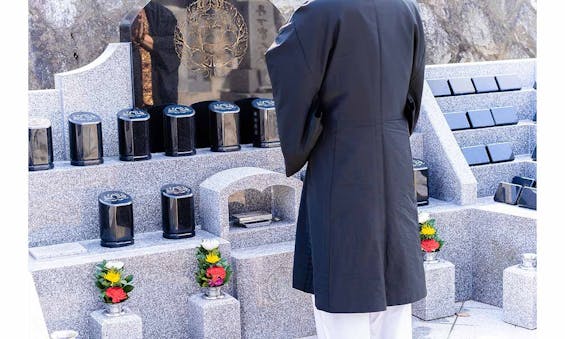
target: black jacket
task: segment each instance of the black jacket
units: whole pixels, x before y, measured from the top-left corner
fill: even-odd
[[[316,308],[329,312],[372,312],[385,310],[386,306],[411,303],[425,297],[426,293],[420,245],[410,143],[409,139],[418,119],[424,76],[424,32],[416,5],[410,0],[312,0],[299,7],[288,22],[281,28],[275,41],[265,54],[272,83],[282,150],[288,175],[292,175],[308,162],[298,219],[293,270],[293,287],[316,295]],[[314,144],[306,142],[316,124],[312,110],[321,113],[321,132]]]

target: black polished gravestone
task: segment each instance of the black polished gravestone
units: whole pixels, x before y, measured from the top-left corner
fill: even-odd
[[[258,147],[267,148],[280,146],[280,141],[278,131],[278,126],[276,114],[275,103],[273,99],[262,98],[258,98],[252,101],[253,113],[253,143],[254,147]]]
[[[431,80],[427,80],[427,82],[435,98],[436,97],[448,96],[452,95],[447,79],[429,79]]]
[[[485,145],[476,145],[478,146],[462,147],[461,149],[465,158],[470,166],[486,164],[490,163],[490,161]]]
[[[537,145],[534,149],[534,151],[532,153],[531,157],[533,161],[537,161]]]
[[[239,132],[239,118],[240,108],[232,102],[222,101],[217,101],[209,104],[210,118],[211,151],[216,152],[225,152],[236,151],[241,150]]]
[[[69,115],[68,121],[69,141],[69,146],[71,165],[76,166],[98,165],[104,163],[103,153],[102,119],[97,115],[90,112],[76,112]]]
[[[499,91],[499,89],[495,79],[493,76],[484,76],[482,77],[474,77],[471,79],[475,88],[477,93],[482,93],[495,92]]]
[[[222,100],[232,101],[252,97],[272,97],[272,90],[264,55],[276,37],[278,30],[287,20],[269,0],[145,0],[125,16],[120,24],[120,42],[132,42],[132,67],[134,95],[134,106],[142,108],[173,103],[192,105],[196,102]]]
[[[185,185],[177,184],[169,184],[161,187],[162,221],[163,237],[169,239],[181,239],[195,236],[195,218],[194,195],[191,189]]]
[[[428,168],[425,163],[425,162],[419,159],[413,159],[413,167],[414,175],[415,191],[417,203],[418,206],[429,205],[429,192],[428,179],[429,177]]]
[[[467,129],[471,128],[466,112],[452,112],[450,113],[445,113],[444,116],[449,126],[452,131],[455,130]]]
[[[195,139],[195,112],[192,107],[183,105],[169,105],[163,109],[164,117],[164,123],[163,127],[165,155],[177,157],[178,156],[187,156],[196,154]]]
[[[107,191],[99,194],[98,198],[99,214],[99,221],[101,246],[106,247],[120,247],[134,244],[133,203],[131,196],[121,191]]]
[[[502,91],[506,91],[519,90],[522,88],[520,79],[519,79],[517,75],[513,74],[509,74],[511,75],[498,75],[496,76],[496,80],[500,90]]]
[[[472,128],[477,128],[490,127],[495,126],[495,123],[491,113],[490,109],[479,109],[477,110],[471,110],[467,112],[467,115]]]
[[[28,123],[28,171],[35,171],[52,169],[54,167],[53,158],[53,152],[52,133],[51,122],[47,119],[41,119],[31,118]]]
[[[448,80],[449,85],[454,96],[455,95],[459,95],[472,94],[476,93],[475,87],[474,86],[470,78],[452,78]]]
[[[504,142],[500,143],[487,144],[486,146],[489,157],[492,163],[505,162],[514,160],[514,155],[513,150],[512,143],[508,142]]]
[[[135,161],[151,159],[150,138],[150,127],[149,123],[150,117],[146,111],[138,109],[126,109],[118,112],[117,116],[118,124],[119,158],[122,161]]]
[[[522,185],[512,183],[502,182],[498,186],[496,192],[494,196],[494,201],[514,205],[516,205],[523,189]]]
[[[535,210],[537,209],[537,190],[536,188],[528,187],[524,187],[517,202],[518,206],[527,208]]]
[[[528,187],[536,187],[536,180],[532,178],[525,177],[519,176],[514,176],[512,180],[512,183],[515,184]]]
[[[497,107],[491,108],[491,112],[494,122],[496,126],[518,124],[518,116],[516,110],[513,106],[505,106],[503,107]]]

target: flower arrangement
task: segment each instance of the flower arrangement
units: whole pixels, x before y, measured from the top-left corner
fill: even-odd
[[[100,290],[100,297],[105,304],[117,304],[123,302],[129,298],[128,294],[133,290],[134,286],[132,285],[133,275],[125,275],[123,262],[115,261],[109,261],[103,260],[102,262],[96,265],[95,282],[96,287]]]
[[[435,228],[435,219],[431,218],[428,213],[420,213],[418,217],[419,221],[420,229],[420,235],[421,247],[422,251],[427,253],[434,252],[438,252],[443,247],[444,241],[440,239]]]
[[[222,286],[228,282],[232,272],[232,270],[226,259],[222,258],[219,249],[219,241],[214,239],[211,240],[205,239],[197,249],[196,256],[198,263],[198,269],[195,275],[197,283],[202,287],[217,287]]]

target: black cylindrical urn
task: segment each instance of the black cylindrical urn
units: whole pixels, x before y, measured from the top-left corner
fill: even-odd
[[[93,113],[87,112],[75,112],[70,115],[68,120],[70,153],[71,165],[80,166],[103,164],[103,152],[102,131],[101,120],[99,116]]]
[[[99,218],[101,246],[106,247],[120,247],[134,244],[133,211],[132,198],[126,193],[118,191],[107,191],[102,193],[98,196],[99,208]]]
[[[164,137],[164,141],[165,155],[170,156],[186,156],[196,154],[195,141],[195,112],[192,107],[183,105],[169,105],[164,108],[164,127],[163,131]]]
[[[429,195],[428,176],[429,178],[428,168],[423,160],[417,159],[413,159],[414,182],[415,186],[415,191],[417,203],[418,206],[429,205]]]
[[[239,116],[240,108],[233,103],[225,101],[218,101],[209,103],[211,136],[211,150],[215,152],[220,152],[237,151],[241,149],[239,138]]]
[[[30,119],[28,125],[28,170],[31,171],[47,170],[54,167],[53,160],[53,154],[52,133],[51,124],[48,119]]]
[[[195,236],[195,222],[194,197],[191,189],[185,185],[175,184],[170,184],[162,187],[161,190],[162,214],[163,237],[170,239],[179,239],[191,237]]]
[[[150,116],[146,111],[138,109],[126,109],[119,111],[117,114],[118,128],[119,152],[119,159],[123,161],[131,161],[146,160],[151,158],[149,123]]]
[[[278,132],[275,104],[273,99],[258,98],[258,99],[253,100],[252,104],[253,110],[253,130],[254,138],[253,143],[254,147],[260,147],[264,148],[273,147],[280,147],[280,142]]]

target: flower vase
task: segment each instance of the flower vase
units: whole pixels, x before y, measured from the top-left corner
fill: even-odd
[[[435,263],[439,262],[439,261],[437,257],[438,251],[434,251],[436,252],[424,252],[424,262],[427,263]]]
[[[126,313],[125,312],[123,308],[123,303],[105,303],[105,310],[104,314],[109,317],[117,317],[122,315]]]
[[[210,300],[224,298],[224,294],[222,293],[221,288],[223,286],[215,286],[213,287],[207,287],[205,288],[205,292],[203,296],[205,299],[209,299]]]

